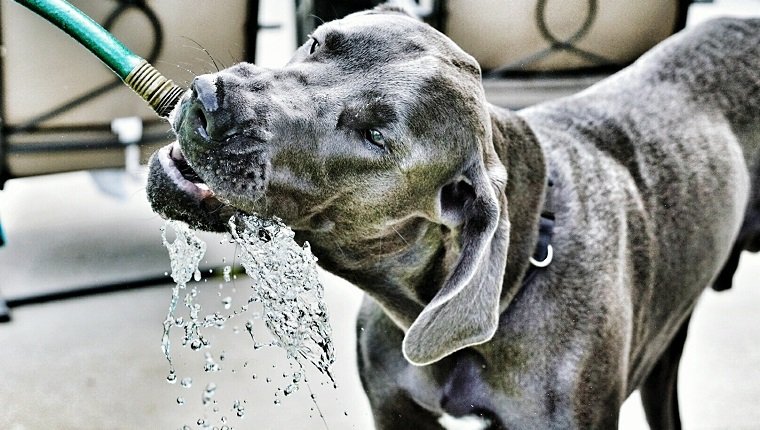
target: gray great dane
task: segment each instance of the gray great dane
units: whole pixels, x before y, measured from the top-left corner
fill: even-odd
[[[148,193],[155,211],[201,229],[222,232],[234,211],[280,217],[294,229],[297,241],[309,241],[322,267],[354,283],[367,293],[357,322],[359,369],[378,429],[615,429],[622,402],[638,388],[653,429],[680,429],[676,388],[677,370],[690,315],[704,288],[728,289],[741,251],[760,248],[760,20],[717,20],[676,35],[621,72],[575,96],[514,112],[488,104],[483,94],[479,64],[444,35],[394,8],[379,8],[320,26],[283,69],[265,69],[247,63],[197,78],[171,119],[179,141],[159,150],[151,160]],[[545,268],[530,267],[540,237],[539,226],[550,199],[555,222],[550,239],[554,260]]]

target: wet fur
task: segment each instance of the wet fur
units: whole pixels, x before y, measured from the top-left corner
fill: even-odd
[[[349,280],[367,292],[357,323],[359,367],[378,429],[436,429],[440,415],[484,417],[493,429],[553,428],[616,429],[620,405],[638,387],[652,428],[679,429],[676,390],[677,368],[692,310],[705,287],[728,288],[741,251],[760,249],[760,20],[717,20],[670,38],[624,71],[578,95],[514,113],[485,103],[477,64],[442,35],[396,11],[378,11],[327,24],[315,33],[324,49],[312,57],[307,43],[284,69],[266,70],[243,64],[202,79],[214,79],[219,112],[207,112],[209,139],[199,137],[192,110],[210,106],[189,95],[175,124],[187,160],[218,197],[201,203],[179,193],[153,157],[148,191],[155,211],[205,229],[221,231],[232,209],[279,215],[295,228],[298,241],[308,240],[324,268]],[[553,263],[523,285],[548,179],[552,177],[556,221]],[[356,132],[369,127],[380,127],[390,140],[385,152],[377,152]]]

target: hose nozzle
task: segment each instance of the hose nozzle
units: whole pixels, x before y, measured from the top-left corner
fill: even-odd
[[[124,80],[125,83],[145,100],[146,100],[158,115],[167,118],[182,96],[185,90],[181,87],[177,85],[171,80],[165,77],[147,61],[144,60],[128,74]]]

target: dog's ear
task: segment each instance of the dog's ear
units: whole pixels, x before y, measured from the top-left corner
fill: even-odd
[[[459,258],[441,288],[408,329],[403,342],[403,354],[410,363],[417,365],[430,364],[460,349],[490,340],[496,331],[499,315],[499,302],[505,267],[508,242],[509,221],[500,211],[506,207],[503,192],[505,176],[503,165],[496,160],[490,164],[479,157],[477,161],[464,171],[461,179],[443,188],[441,192],[442,215],[446,224],[459,224],[460,246]]]

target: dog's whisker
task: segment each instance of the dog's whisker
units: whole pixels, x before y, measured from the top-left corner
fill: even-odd
[[[313,14],[312,14],[307,15],[311,18],[313,18],[319,21],[321,25],[325,23],[325,20],[318,16]],[[308,36],[311,37],[311,35]]]
[[[346,256],[340,244],[337,240],[333,240],[334,243],[337,249],[344,258],[346,257]]]
[[[230,60],[232,63],[233,64],[240,63],[241,61],[240,57],[232,53],[231,49],[228,49],[227,52],[230,58]]]
[[[408,246],[409,246],[409,244],[405,238],[400,233],[395,227],[396,226],[391,226],[391,227],[398,236],[400,238],[401,238],[404,243]]]
[[[190,69],[191,65],[190,63],[182,62],[183,63],[179,63],[173,64],[173,66],[182,71],[186,72],[193,77],[197,77],[197,74]]]
[[[198,42],[190,37],[184,36],[183,37],[198,46],[195,48],[198,49],[204,52],[208,57],[213,64],[217,72],[221,71],[220,70],[219,66],[214,58],[207,49]],[[187,46],[191,48],[193,47],[191,46]]]

